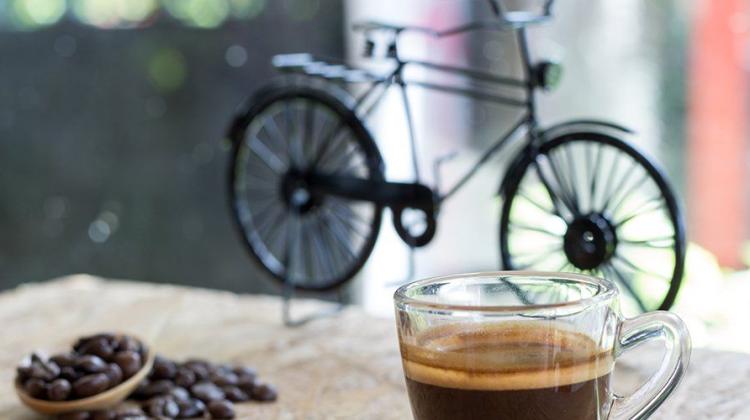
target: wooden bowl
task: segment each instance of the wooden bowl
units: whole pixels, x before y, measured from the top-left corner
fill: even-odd
[[[140,383],[149,373],[152,367],[156,353],[148,346],[148,351],[147,358],[141,369],[128,379],[115,387],[90,397],[75,400],[61,401],[57,402],[33,398],[27,394],[20,383],[16,381],[15,386],[15,390],[20,400],[28,407],[38,413],[52,415],[80,411],[87,411],[100,410],[114,407],[126,399],[137,387]],[[136,337],[141,343],[145,343]]]

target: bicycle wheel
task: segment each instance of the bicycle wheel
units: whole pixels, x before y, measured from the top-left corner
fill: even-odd
[[[229,190],[234,219],[251,254],[277,280],[289,283],[300,290],[323,291],[338,287],[356,274],[364,264],[373,249],[381,224],[382,207],[371,202],[357,202],[316,192],[306,184],[305,175],[310,173],[343,174],[374,180],[383,180],[382,158],[370,135],[350,107],[332,93],[311,87],[272,85],[251,98],[249,107],[234,120],[231,131],[232,149],[229,176]]]
[[[681,284],[685,253],[684,227],[677,202],[662,172],[646,157],[629,144],[609,135],[593,132],[582,132],[562,135],[543,143],[536,154],[521,157],[507,175],[500,225],[500,244],[502,261],[505,268],[581,272],[606,277],[618,283],[623,294],[623,309],[631,313],[670,308]]]

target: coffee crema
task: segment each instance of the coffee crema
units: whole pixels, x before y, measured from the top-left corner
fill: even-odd
[[[419,420],[512,418],[517,419],[596,419],[609,404],[609,375],[613,367],[612,351],[603,351],[589,336],[567,330],[555,323],[517,321],[493,324],[455,324],[429,329],[417,336],[415,342],[401,345],[403,363],[415,418]]]

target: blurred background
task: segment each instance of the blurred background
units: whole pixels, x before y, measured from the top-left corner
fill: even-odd
[[[110,277],[191,285],[255,293],[278,293],[277,285],[248,256],[231,222],[226,193],[228,156],[224,133],[239,104],[274,75],[269,61],[274,54],[307,51],[327,56],[344,56],[361,63],[362,40],[348,30],[352,22],[365,18],[443,28],[491,15],[485,1],[457,0],[277,0],[10,0],[0,3],[0,277],[0,289],[80,272]],[[686,213],[689,245],[685,279],[675,309],[689,320],[696,342],[737,349],[750,345],[737,321],[750,318],[744,300],[750,291],[750,281],[744,271],[750,259],[748,248],[747,133],[750,17],[746,1],[675,0],[570,0],[557,3],[552,23],[530,30],[534,57],[558,59],[565,69],[560,89],[539,98],[541,120],[545,125],[580,116],[607,119],[635,129],[634,142],[663,165]],[[497,230],[500,202],[495,194],[513,149],[504,151],[443,209],[437,239],[416,256],[416,277],[499,267]],[[419,158],[427,169],[435,158],[457,151],[459,156],[444,167],[445,185],[469,166],[514,117],[505,110],[451,96],[412,90]],[[519,71],[517,54],[506,35],[489,31],[437,41],[416,34],[405,39],[404,55],[505,73]],[[392,285],[407,276],[408,251],[393,231],[387,213],[374,254],[349,289],[348,297],[377,313],[389,313]],[[386,162],[388,179],[409,180],[411,175],[403,112],[390,96],[368,121]],[[442,75],[418,74],[433,81]]]

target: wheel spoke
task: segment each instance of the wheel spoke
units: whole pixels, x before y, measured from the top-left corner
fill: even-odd
[[[295,143],[296,134],[295,125],[293,121],[292,108],[289,100],[283,101],[283,108],[284,120],[288,150],[288,153],[293,166],[299,166],[302,162],[296,154],[294,142]]]
[[[250,193],[249,195],[247,189],[244,189],[236,191],[236,201],[242,202],[249,210],[251,208],[250,204],[261,203],[280,203],[283,207],[283,202],[279,199],[278,195],[273,193],[269,193],[264,190],[250,190],[249,191],[257,191],[261,194],[256,194]]]
[[[558,195],[551,186],[549,182],[546,178],[540,165],[535,159],[533,163],[536,172],[539,179],[545,188],[549,196],[554,208],[554,213],[560,217],[564,220],[566,220],[562,215],[560,204],[570,213],[572,214],[572,212],[567,206],[567,205]]]
[[[592,149],[586,141],[585,148],[586,157],[585,162],[585,169],[583,183],[582,188],[588,187],[593,176],[592,171],[592,166],[593,160]],[[588,198],[588,210],[592,212],[591,197],[590,192],[587,198]]]
[[[282,133],[273,115],[265,115],[263,118],[263,126],[266,130],[265,131],[270,135],[272,141],[276,142],[280,146],[282,150],[286,150],[287,156],[287,161],[284,163],[288,166],[291,163],[289,153],[289,146],[287,140]]]
[[[251,164],[257,160],[261,159],[249,148],[243,147],[241,154],[246,161],[239,163],[235,170],[236,178],[246,183],[253,182],[256,187],[272,188],[277,182],[279,178],[278,174],[264,162],[259,165]]]
[[[571,199],[572,199],[576,209],[580,214],[581,211],[581,201],[579,195],[578,180],[578,176],[572,155],[571,156],[572,143],[570,147],[563,147],[564,156],[569,172],[569,176]]]
[[[590,211],[594,211],[596,207],[597,189],[597,183],[601,161],[603,145],[602,143],[598,143],[597,151],[594,169],[592,175],[590,182]]]
[[[271,233],[275,232],[280,228],[280,224],[284,217],[288,215],[286,212],[280,211],[271,215],[271,223],[254,223],[259,234],[262,237],[273,239]],[[255,218],[255,222],[259,219]]]
[[[562,272],[569,264],[570,266],[569,260],[568,262],[567,258],[564,258],[563,264],[553,271],[558,272]]]
[[[312,245],[313,245],[311,251],[318,268],[320,272],[316,272],[316,278],[325,279],[328,274],[333,275],[332,270],[329,270],[329,266],[327,266],[327,262],[323,256],[325,248],[322,245],[320,241],[320,233],[317,225],[317,221],[315,221],[315,226],[310,226],[311,230],[308,232]],[[312,219],[309,224],[313,223]]]
[[[345,124],[343,120],[339,120],[337,124],[333,128],[330,133],[323,137],[322,144],[318,149],[314,158],[312,162],[312,167],[317,167],[323,157],[328,151],[331,146],[341,133],[343,128],[345,128]]]
[[[560,234],[538,227],[520,223],[511,222],[511,227],[516,228],[523,230],[531,231],[547,235],[552,237],[559,238],[563,237]]]
[[[249,143],[249,148],[260,158],[263,163],[277,175],[281,175],[286,169],[286,165],[280,160],[278,156],[269,149],[261,140],[254,136]]]
[[[354,148],[348,152],[347,158],[341,159],[341,164],[337,165],[337,169],[334,169],[334,174],[341,175],[356,175],[359,168],[367,168],[363,158],[358,149]]]
[[[278,179],[274,179],[264,178],[260,176],[256,173],[251,173],[247,172],[242,175],[246,180],[245,184],[251,184],[258,188],[266,188],[272,191],[278,182]]]
[[[656,238],[644,240],[638,240],[618,239],[618,243],[621,244],[630,245],[636,247],[658,248],[669,249],[674,247],[675,241],[675,236],[668,236],[670,237]]]
[[[332,204],[331,209],[336,216],[353,230],[364,238],[367,236],[359,231],[354,224],[355,221],[360,223],[360,225],[366,229],[369,228],[369,223],[349,207],[342,203],[332,200],[331,199]],[[336,211],[338,208],[339,212]]]
[[[518,269],[524,270],[535,266],[540,263],[544,260],[551,257],[546,251],[562,250],[560,247],[550,247],[542,254],[538,257],[530,261],[526,261],[521,265],[518,266]],[[528,254],[523,254],[514,256],[515,259],[521,259],[534,254],[530,254],[526,253]]]
[[[524,264],[517,265],[514,269],[519,270],[525,270],[531,268],[532,268],[545,259],[548,256],[541,256],[529,262],[524,262]]]
[[[649,271],[643,269],[637,266],[627,258],[621,255],[615,254],[612,261],[612,266],[614,261],[618,261],[628,268],[632,271],[636,271],[647,275],[652,276],[665,281],[670,282],[671,278],[657,272]]]
[[[343,232],[336,228],[341,228],[340,223],[333,220],[333,214],[328,212],[327,216],[330,223],[324,224],[328,229],[331,233],[333,237],[337,240],[340,246],[339,248],[345,252],[351,260],[357,259],[354,253],[352,249],[353,245],[350,241],[345,231]]]
[[[615,215],[622,205],[626,202],[628,197],[638,188],[644,186],[649,176],[648,172],[644,172],[638,180],[627,188],[623,189],[624,193],[620,194],[618,198],[611,206],[610,214]]]
[[[634,300],[642,312],[648,312],[646,306],[637,293],[628,279],[615,267],[613,263],[607,262],[604,267],[616,277]]]
[[[278,254],[283,253],[283,249],[285,234],[284,236],[282,228],[288,229],[288,221],[279,221],[275,226],[268,234],[271,239],[267,248],[273,253],[274,257],[278,259]]]
[[[316,109],[311,101],[304,101],[305,105],[303,119],[304,119],[303,124],[304,129],[302,145],[302,153],[308,166],[312,163],[310,159],[310,150],[314,148],[314,144],[312,143],[315,126],[315,115]]]
[[[341,250],[333,233],[327,223],[328,218],[326,214],[321,213],[319,221],[320,231],[320,238],[324,243],[325,249],[331,251],[327,253],[330,258],[333,269],[333,276],[337,275],[337,268],[342,266],[346,261],[346,256]]]
[[[318,244],[318,248],[320,249],[321,259],[324,268],[328,270],[329,278],[335,278],[338,274],[336,269],[337,265],[334,260],[333,252],[334,250],[330,245],[330,243],[326,243],[326,236],[324,232],[322,220],[321,218],[315,218],[316,226],[316,237]]]
[[[355,145],[347,142],[343,146],[343,150],[339,149],[341,153],[329,159],[324,159],[321,161],[323,165],[328,161],[330,167],[334,173],[338,173],[342,172],[342,168],[346,167],[350,163],[352,158],[358,154],[359,150]]]
[[[618,228],[626,224],[636,218],[641,216],[663,208],[662,203],[661,205],[662,197],[658,196],[653,198],[642,205],[636,212],[629,215],[625,217],[615,224],[615,228]]]
[[[278,210],[274,211],[275,203],[271,203],[261,208],[262,209],[254,210],[250,209],[250,213],[252,220],[253,225],[257,228],[265,224],[268,215],[271,217],[275,214],[281,213],[284,214],[286,213]]]
[[[351,135],[350,130],[342,129],[330,140],[328,150],[321,154],[318,163],[321,167],[326,165],[333,166],[334,168],[338,167],[342,158],[341,153],[335,154],[343,149],[345,155],[350,145]],[[331,161],[333,161],[334,165],[331,165]]]
[[[557,184],[560,189],[560,193],[561,199],[565,202],[568,209],[572,212],[574,216],[578,216],[579,212],[577,207],[577,203],[571,198],[567,189],[567,183],[564,178],[561,171],[559,169],[555,160],[552,156],[552,152],[545,156],[550,165],[551,171],[555,179]]]
[[[533,305],[533,303],[526,295],[518,286],[514,284],[506,278],[501,276],[500,281],[504,283],[516,296],[524,305]]]
[[[330,117],[329,113],[323,113],[323,121],[319,128],[315,133],[312,138],[312,142],[315,146],[316,154],[319,147],[324,139],[324,134],[328,132],[330,127],[336,120]]]
[[[313,252],[314,246],[310,242],[310,233],[306,227],[301,231],[301,237],[303,244],[302,253],[303,251],[303,260],[305,276],[307,280],[312,281],[316,281],[316,267],[314,259]],[[303,218],[301,224],[304,225],[305,221]]]
[[[542,205],[542,204],[535,200],[530,197],[527,193],[523,191],[519,188],[517,192],[518,196],[523,198],[530,203],[540,210],[545,213],[549,213],[551,211],[555,212],[554,211],[554,209],[550,209]]]
[[[612,189],[612,184],[613,180],[616,176],[620,166],[621,161],[616,154],[613,158],[614,162],[612,168],[607,174],[606,181],[604,185],[604,190],[602,191],[603,197],[607,197],[611,195]],[[603,206],[599,206],[599,211],[603,211]]]
[[[626,181],[630,179],[630,176],[633,170],[637,168],[637,163],[635,160],[631,160],[631,163],[628,170],[623,173],[620,179],[617,183],[616,186],[605,200],[602,206],[602,211],[608,209],[611,200],[620,194],[626,183]]]

